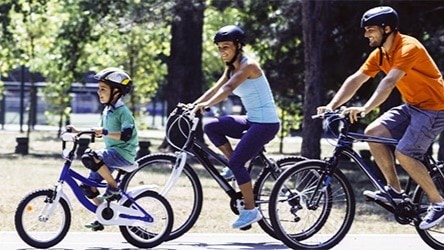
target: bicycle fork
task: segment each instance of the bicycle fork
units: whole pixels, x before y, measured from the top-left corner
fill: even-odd
[[[72,209],[71,203],[70,202],[68,198],[63,191],[63,183],[59,182],[55,186],[53,190],[51,190],[52,192],[51,196],[46,197],[45,201],[45,205],[39,215],[38,218],[39,221],[44,222],[48,221],[50,217],[51,216],[58,205],[59,201],[61,197],[66,201],[70,209]]]
[[[187,160],[187,153],[184,151],[180,151],[182,152],[177,153],[176,160],[174,166],[172,167],[172,171],[166,184],[164,188],[161,192],[160,194],[165,197],[166,197],[168,193],[175,184],[179,178],[182,172]]]

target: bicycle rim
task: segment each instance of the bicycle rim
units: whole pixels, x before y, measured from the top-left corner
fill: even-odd
[[[164,242],[169,237],[173,224],[173,211],[168,201],[157,193],[152,191],[146,191],[134,198],[138,204],[154,219],[154,223],[147,227],[137,226],[120,226],[119,229],[126,240],[133,245],[140,248],[153,248]],[[128,207],[132,206],[132,202],[128,200],[124,205]]]
[[[189,164],[186,164],[180,177],[165,197],[173,208],[174,218],[173,228],[167,240],[172,240],[178,238],[189,230],[194,225],[198,218],[202,208],[203,196],[201,184],[196,174]],[[122,181],[122,188],[126,190],[141,185],[153,185],[155,191],[161,192],[169,178],[171,170],[175,163],[176,157],[170,154],[154,154],[138,159],[140,168],[126,175]]]
[[[421,230],[419,227],[419,223],[422,221],[416,221],[415,226],[416,230],[425,243],[434,249],[444,249],[444,221],[428,230]],[[419,216],[422,220],[425,216],[427,212],[427,209],[430,204],[430,202],[427,196],[423,190],[419,186],[415,191],[413,201],[415,204],[419,204],[419,208],[420,212]],[[439,172],[432,173],[432,178],[440,193],[443,198],[444,196],[444,179]]]
[[[254,185],[254,189],[253,189],[256,199],[256,204],[264,219],[259,221],[258,223],[264,232],[274,238],[278,238],[277,237],[271,224],[270,219],[268,212],[268,205],[270,197],[271,192],[274,184],[276,180],[268,168],[262,170]],[[276,161],[277,166],[282,170],[286,167],[293,165],[301,161],[305,158],[294,156],[296,157],[288,157],[280,159]]]
[[[271,222],[276,233],[283,242],[288,246],[292,248],[315,249],[324,248],[330,248],[336,245],[343,239],[350,228],[354,217],[355,209],[354,195],[349,183],[343,174],[339,171],[335,172],[331,177],[329,185],[315,194],[316,186],[320,179],[325,168],[323,161],[306,161],[295,165],[286,170],[277,180],[270,197],[269,212]],[[320,202],[311,202],[312,197],[316,200]]]
[[[52,197],[52,190],[40,190],[29,194],[18,205],[15,216],[15,223],[16,229],[21,239],[31,246],[38,248],[48,248],[53,246],[60,242],[66,235],[69,229],[71,220],[71,216],[68,204],[65,200],[60,199],[59,203],[55,205],[55,208],[52,214],[50,214],[48,220],[39,220],[39,217],[46,206],[51,205],[47,201],[48,197]]]

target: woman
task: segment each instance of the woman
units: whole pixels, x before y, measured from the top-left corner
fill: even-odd
[[[193,103],[195,106],[193,112],[202,111],[203,108],[209,107],[223,101],[232,93],[240,97],[247,114],[243,116],[223,116],[212,120],[204,126],[204,130],[211,141],[229,160],[229,166],[238,184],[244,199],[244,209],[240,210],[239,218],[232,224],[233,228],[242,228],[262,219],[262,216],[256,207],[252,187],[251,178],[245,166],[246,162],[256,156],[265,145],[274,138],[279,129],[280,124],[275,107],[274,101],[268,81],[258,63],[244,54],[242,49],[245,44],[245,32],[237,26],[231,25],[220,28],[214,38],[214,42],[217,46],[222,59],[226,64],[225,71],[213,87],[207,91]],[[226,137],[241,139],[234,150]]]

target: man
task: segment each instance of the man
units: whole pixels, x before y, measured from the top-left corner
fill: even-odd
[[[357,72],[347,78],[336,95],[326,106],[318,107],[318,113],[338,108],[350,99],[362,85],[371,77],[375,77],[378,72],[382,71],[386,74],[368,101],[361,107],[347,107],[343,113],[348,113],[351,121],[356,121],[361,113],[367,114],[385,101],[395,87],[399,90],[406,104],[393,108],[374,121],[366,128],[365,133],[369,135],[394,138],[399,140],[394,156],[411,177],[417,182],[426,193],[431,203],[427,214],[419,226],[423,230],[428,229],[440,223],[444,216],[444,201],[421,161],[423,156],[435,138],[444,128],[444,84],[442,76],[436,65],[422,44],[414,38],[400,33],[398,29],[398,13],[390,7],[384,6],[370,9],[362,15],[361,26],[364,30],[364,35],[369,41],[369,45],[376,48]],[[395,202],[402,202],[403,194],[395,167],[395,161],[391,149],[385,145],[373,143],[369,143],[370,150],[378,166],[381,170],[387,182],[386,192],[376,191],[365,191],[364,195],[370,198],[388,203],[388,196],[392,197]]]

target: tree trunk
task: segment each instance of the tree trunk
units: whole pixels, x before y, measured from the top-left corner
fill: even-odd
[[[317,1],[303,0],[302,6],[304,54],[305,66],[305,83],[303,112],[304,116],[303,120],[302,135],[303,139],[301,149],[301,155],[310,158],[320,158],[321,151],[320,146],[320,141],[322,133],[321,121],[317,119],[313,120],[311,117],[312,114],[316,114],[316,107],[321,106],[321,86],[323,86],[323,56],[322,54],[327,31],[325,27],[327,19],[329,1]]]
[[[203,24],[204,0],[182,0],[176,2],[176,6],[173,10],[174,17],[171,26],[171,31],[172,37],[171,42],[170,57],[168,61],[168,69],[166,98],[168,107],[167,108],[168,113],[172,111],[178,102],[188,103],[193,101],[199,97],[202,92],[202,87],[203,75],[201,66],[202,62],[202,40]]]
[[[167,84],[165,94],[165,98],[167,101],[167,113],[169,114],[176,106],[178,102],[187,103],[192,102],[202,94],[202,84],[203,80],[202,65],[202,43],[203,23],[205,4],[205,0],[182,0],[178,1],[173,9],[173,19],[171,25],[171,33],[172,37],[171,41],[170,56],[168,60],[168,67]],[[159,148],[165,149],[167,145],[166,139]],[[201,136],[204,133],[200,132]]]

